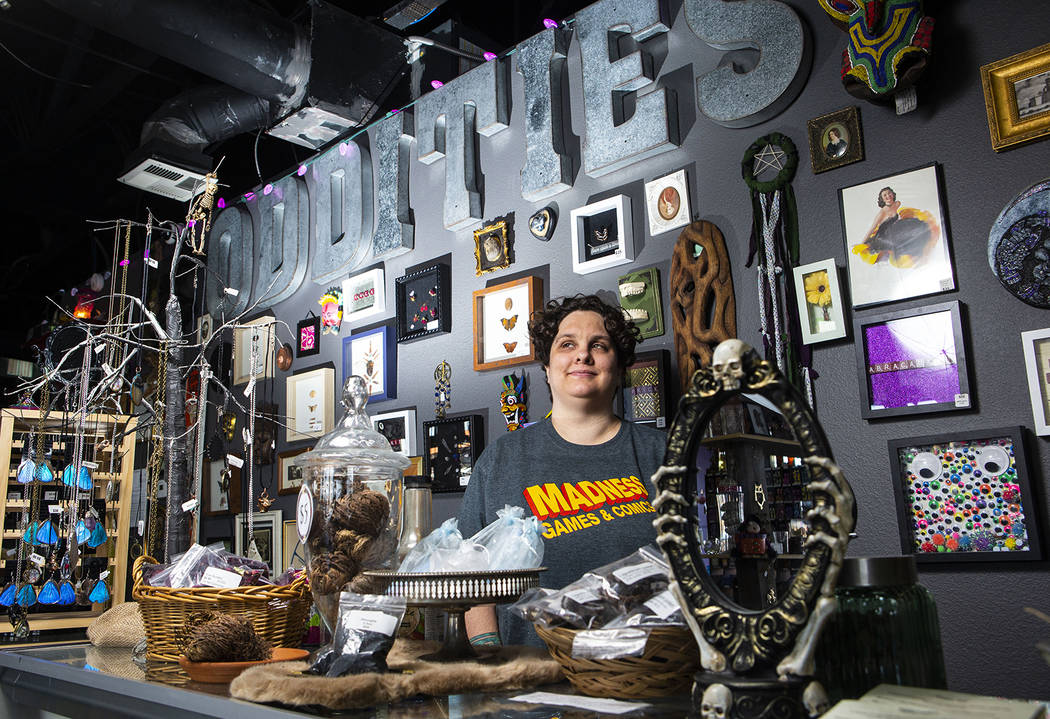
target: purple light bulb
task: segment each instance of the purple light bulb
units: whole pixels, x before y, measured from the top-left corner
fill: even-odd
[[[548,18],[544,18],[542,22],[546,29],[554,29],[558,27],[559,23],[552,19]]]
[[[223,197],[218,198],[218,199],[216,204],[219,209],[224,209],[226,206],[226,202]]]
[[[305,175],[307,172],[307,167],[305,164],[301,164],[303,165],[300,165],[297,171],[297,175],[301,177]]]
[[[444,84],[442,81],[438,80],[432,80],[431,83],[432,88],[436,90],[436,89],[440,89]]]
[[[488,62],[497,59],[497,54],[487,51],[483,53],[484,60]]]
[[[273,190],[273,186],[271,183],[267,183],[264,187],[263,190],[263,194],[266,195],[270,195]]]

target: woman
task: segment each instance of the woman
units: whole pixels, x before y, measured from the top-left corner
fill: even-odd
[[[583,572],[618,559],[654,539],[654,511],[649,502],[648,479],[662,463],[667,437],[661,431],[622,420],[613,413],[613,401],[633,360],[639,331],[619,310],[596,297],[579,295],[559,301],[551,301],[529,321],[529,332],[550,389],[553,406],[549,418],[500,437],[485,450],[474,469],[459,512],[459,529],[467,537],[497,518],[495,513],[507,504],[519,506],[538,518],[543,526],[546,570],[539,579],[544,587],[559,588],[579,577]],[[498,623],[491,605],[468,611],[465,626],[473,644],[499,643],[499,634],[507,644],[540,643],[529,624],[501,610]]]
[[[892,187],[884,187],[878,193],[877,204],[880,209],[863,241],[853,246],[851,251],[870,264],[886,261],[896,267],[907,268],[917,266],[926,260],[930,251],[936,245],[940,235],[940,228],[930,213],[914,208],[902,207]]]
[[[840,131],[837,127],[833,127],[828,130],[828,142],[825,148],[826,155],[833,158],[841,157],[845,152],[847,148],[847,142],[842,139]]]

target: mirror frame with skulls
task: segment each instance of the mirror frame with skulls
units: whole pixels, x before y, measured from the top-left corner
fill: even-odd
[[[779,695],[790,684],[795,692],[792,701],[802,708],[802,692],[813,672],[813,655],[820,630],[835,608],[835,583],[856,518],[853,492],[833,460],[829,445],[817,418],[796,388],[768,361],[762,360],[753,348],[739,340],[727,340],[715,349],[712,366],[702,367],[693,374],[669,433],[664,465],[654,475],[657,540],[669,562],[673,577],[670,588],[684,609],[686,620],[698,643],[707,682],[728,684],[737,698],[741,688],[734,685],[734,678],[751,688],[753,694]],[[800,568],[776,603],[764,609],[750,610],[735,604],[719,591],[702,563],[696,506],[696,454],[706,426],[723,404],[743,393],[759,394],[777,405],[794,432],[810,471],[809,488],[815,505],[807,514],[810,531]]]

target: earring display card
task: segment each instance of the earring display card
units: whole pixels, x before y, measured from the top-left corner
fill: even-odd
[[[661,429],[666,428],[669,403],[667,380],[669,376],[670,358],[667,349],[636,353],[636,360],[627,368],[625,385],[622,389],[624,419],[637,423],[652,424]]]
[[[619,277],[618,290],[620,303],[625,315],[632,320],[641,333],[641,339],[647,339],[665,334],[662,315],[662,297],[659,280],[659,272],[654,266]]]
[[[451,292],[450,269],[448,265],[437,264],[422,270],[396,278],[395,283],[397,325],[396,329],[398,342],[408,342],[441,332],[449,332],[451,328],[451,317],[450,304]]]
[[[424,421],[423,428],[425,445],[424,452],[424,474],[432,480],[433,492],[453,492],[464,491],[469,483],[473,467],[483,448],[482,415],[467,415],[436,420]]]

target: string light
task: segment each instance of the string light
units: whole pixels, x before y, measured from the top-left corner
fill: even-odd
[[[558,22],[552,19],[548,18],[544,18],[542,22],[544,27],[547,29],[555,29],[559,26]]]
[[[430,84],[434,90],[439,89],[445,84],[442,81],[438,80],[432,80]]]
[[[226,202],[223,198],[219,197],[217,201],[217,207],[220,209],[224,209],[226,206]]]
[[[269,195],[273,191],[273,187],[272,183],[267,183],[263,189],[263,195]],[[300,175],[304,174],[303,172],[299,172]],[[305,169],[304,165],[301,169]]]
[[[494,53],[487,51],[483,53],[484,60],[488,62],[495,60],[498,56]]]
[[[248,202],[250,202],[254,200],[256,196],[254,192],[250,191],[244,194],[244,199]]]
[[[298,169],[297,171],[297,175],[301,177],[303,176],[307,173],[308,169],[306,164],[301,164]]]

